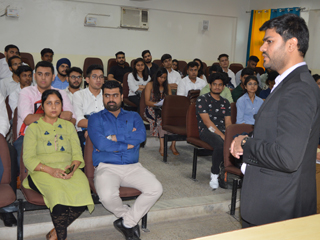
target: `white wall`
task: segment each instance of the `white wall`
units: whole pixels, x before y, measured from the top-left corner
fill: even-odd
[[[245,62],[248,28],[250,15],[245,13],[249,8],[251,0],[153,0],[142,2],[123,0],[89,0],[85,1],[63,0],[0,0],[0,15],[4,13],[3,9],[8,5],[19,10],[20,17],[16,19],[5,17],[0,18],[1,40],[0,50],[10,43],[16,44],[22,52],[29,52],[33,54],[36,62],[40,59],[40,52],[43,47],[50,47],[55,51],[54,63],[61,57],[69,57],[73,65],[82,67],[84,58],[88,56],[97,56],[103,59],[104,63],[118,51],[122,50],[126,52],[127,60],[139,57],[143,49],[150,49],[154,59],[160,58],[163,53],[170,53],[175,58],[186,60],[190,60],[197,57],[210,64],[216,61],[217,57],[220,53],[229,53],[231,62]],[[103,14],[110,14],[109,26],[119,26],[120,20],[120,6],[129,6],[145,8],[149,9],[150,29],[146,31],[105,28],[84,27],[84,18],[88,13]],[[210,20],[209,31],[204,32],[200,31],[200,24],[203,20]]]

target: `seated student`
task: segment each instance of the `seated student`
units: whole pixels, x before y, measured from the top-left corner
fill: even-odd
[[[194,58],[196,59],[192,60],[198,64],[198,73],[197,77],[199,77],[201,79],[205,80],[206,83],[207,81],[207,80],[203,70],[203,63],[200,59],[196,58]]]
[[[181,78],[183,77],[183,73],[179,70],[179,61],[177,59],[173,59],[172,62],[172,69],[176,71],[180,74]]]
[[[160,147],[159,152],[162,157],[164,153],[164,136],[168,132],[162,129],[162,125],[161,110],[157,107],[162,106],[164,97],[172,94],[170,85],[168,84],[167,75],[167,70],[164,68],[160,68],[154,76],[153,75],[152,81],[147,84],[145,92],[145,99],[146,109],[144,115],[150,123],[150,130],[151,136],[155,136],[160,138]],[[176,142],[174,140],[170,148],[174,155],[179,155],[178,151],[177,151],[175,146]]]
[[[201,140],[207,143],[214,148],[212,156],[211,179],[209,183],[211,188],[215,189],[219,188],[218,177],[220,169],[220,165],[223,160],[223,148],[225,136],[225,131],[228,126],[231,125],[231,107],[229,102],[225,99],[220,96],[224,86],[225,82],[221,79],[222,73],[216,73],[209,76],[208,81],[210,85],[210,93],[203,95],[199,96],[196,102],[196,110],[197,118],[198,122],[199,134]]]
[[[8,96],[14,91],[19,88],[20,84],[19,82],[20,80],[18,74],[17,76],[17,71],[18,67],[22,65],[22,62],[20,57],[18,56],[14,56],[10,58],[9,57],[8,62],[9,68],[12,73],[12,76],[8,78],[2,79],[0,82],[0,91],[3,97],[5,98]]]
[[[146,140],[146,131],[142,120],[138,113],[121,109],[122,99],[123,99],[122,88],[119,82],[115,81],[108,81],[102,86],[103,92],[103,102],[105,109],[92,115],[89,120],[88,127],[89,136],[92,141],[94,148],[92,155],[93,163],[95,167],[94,178],[94,184],[100,201],[106,209],[114,214],[118,219],[113,223],[115,228],[123,234],[126,239],[134,240],[139,239],[140,232],[138,222],[150,209],[160,197],[163,191],[161,183],[156,179],[155,175],[150,172],[139,163],[139,152],[140,144]],[[119,186],[136,188],[140,190],[141,194],[137,199],[134,204],[130,206],[124,205],[119,195]]]
[[[58,73],[55,78],[51,85],[52,85],[52,87],[63,90],[63,89],[67,88],[69,84],[67,80],[67,68],[68,70],[71,66],[71,63],[69,59],[65,58],[60,58],[62,59],[59,59],[56,65],[56,68]]]
[[[108,73],[107,78],[109,80],[115,80],[121,83],[122,86],[123,80],[123,76],[128,72],[132,72],[132,68],[128,66],[125,65],[126,60],[125,57],[125,53],[121,51],[120,51],[115,54],[116,58],[117,65],[111,67]]]
[[[71,103],[73,102],[73,94],[81,89],[80,88],[80,87],[82,83],[83,75],[82,77],[83,72],[80,68],[76,67],[71,67],[73,68],[69,68],[66,73],[67,75],[67,80],[69,84],[69,86],[65,89],[64,89],[67,94],[69,98]]]
[[[230,83],[233,87],[232,89],[236,87],[235,75],[233,71],[229,69],[229,58],[228,54],[224,54],[226,53],[219,55],[218,59],[220,66],[221,67],[223,72],[227,73],[229,78],[230,78]]]
[[[231,92],[234,103],[235,102],[242,96],[245,92],[244,82],[247,76],[252,75],[254,75],[254,70],[250,68],[243,68],[241,72],[241,78],[240,76],[241,81],[239,85]]]
[[[138,58],[134,60],[133,72],[128,74],[128,79],[129,93],[128,97],[130,101],[134,103],[138,107],[138,111],[137,111],[139,114],[139,109],[141,92],[145,89],[146,84],[151,80],[150,76],[149,76],[147,68],[142,58]]]
[[[316,74],[312,75],[312,76],[316,82],[319,88],[320,88],[320,75],[319,74]]]
[[[198,77],[198,63],[193,61],[194,62],[189,62],[187,65],[187,74],[188,74],[185,78],[181,79],[179,83],[178,82],[177,95],[178,95],[187,97],[190,90],[200,90],[206,86],[207,84],[206,80],[201,79]]]
[[[9,68],[8,63],[9,58],[13,57],[14,56],[20,56],[20,52],[18,47],[14,45],[10,44],[5,47],[4,52],[5,58],[0,59],[0,81],[1,81],[6,78],[10,78],[12,76],[12,72]]]
[[[152,58],[151,54],[149,50],[144,50],[141,55],[142,55],[142,57],[147,67],[148,73],[150,76],[151,77],[156,73],[159,68],[160,67],[156,64],[152,62]]]
[[[180,74],[172,68],[172,56],[169,54],[165,54],[161,57],[161,61],[163,66],[167,71],[167,75],[168,83],[171,89],[172,93],[172,94],[176,94],[176,93],[179,81],[180,83],[181,78]]]
[[[91,195],[88,179],[84,173],[78,168],[84,168],[84,161],[82,156],[78,138],[73,124],[68,121],[59,118],[63,105],[63,100],[61,95],[58,90],[50,89],[43,92],[41,99],[41,105],[45,115],[30,125],[25,134],[23,148],[23,160],[25,165],[28,170],[28,177],[24,178],[23,185],[25,188],[34,190],[43,196],[45,204],[49,209],[54,227],[46,236],[47,239],[56,239],[63,240],[67,239],[67,227],[82,214],[83,211],[88,207],[90,213],[94,210],[94,204]]]
[[[259,58],[253,55],[249,57],[246,68],[251,68],[253,70],[255,69],[258,62],[259,62]],[[236,73],[235,77],[236,85],[238,86],[241,82],[241,76],[242,70],[240,70]],[[261,81],[259,72],[258,74],[257,72],[256,76],[259,82],[259,86],[261,82]],[[254,75],[256,74],[251,74]]]
[[[275,71],[271,70],[272,71],[269,71],[266,81],[267,82],[265,82],[268,87],[267,89],[261,91],[259,95],[259,97],[263,99],[264,100],[268,97],[271,92],[272,89],[275,84],[275,80],[276,78],[279,74]]]
[[[256,77],[252,75],[249,75],[245,80],[244,84],[245,90],[245,91],[244,95],[239,98],[236,104],[237,108],[237,119],[236,124],[249,124],[254,125],[255,123],[254,115],[258,112],[260,108],[263,103],[263,101],[260,97],[256,96],[256,94],[258,87],[259,83]]]
[[[15,110],[18,104],[18,100],[20,91],[24,88],[30,86],[32,82],[32,70],[29,66],[21,65],[23,66],[19,66],[16,72],[19,79],[20,86],[9,95],[9,104],[12,111],[12,114],[14,114],[14,110]]]
[[[88,120],[91,115],[104,109],[103,105],[102,96],[102,92],[101,88],[104,82],[104,73],[102,65],[92,65],[88,67],[86,74],[86,82],[88,83],[88,87],[79,91],[75,92],[73,96],[73,101],[72,101],[75,114],[77,118],[76,121],[76,125],[82,149],[84,152],[84,144],[86,140],[87,134]]]

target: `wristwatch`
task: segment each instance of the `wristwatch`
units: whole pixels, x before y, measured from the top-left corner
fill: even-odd
[[[243,138],[241,142],[241,147],[243,147],[249,138],[248,136],[244,138]]]

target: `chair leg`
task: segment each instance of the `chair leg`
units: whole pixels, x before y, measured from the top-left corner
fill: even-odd
[[[163,162],[165,162],[166,164],[167,160],[167,150],[168,136],[166,133],[164,136],[164,149]]]
[[[17,240],[23,240],[23,225],[24,215],[24,211],[23,201],[22,199],[18,199],[18,204],[19,202],[18,208],[17,219],[18,217],[17,222]]]
[[[142,231],[146,232],[150,232],[151,231],[147,229],[147,213],[143,216],[141,226]]]
[[[237,193],[238,179],[233,179],[232,193],[231,200],[231,204],[230,215],[234,216],[235,214],[236,201]]]
[[[195,181],[197,181],[196,177],[197,167],[197,163],[198,149],[196,148],[194,148],[193,160],[192,175],[192,179]]]

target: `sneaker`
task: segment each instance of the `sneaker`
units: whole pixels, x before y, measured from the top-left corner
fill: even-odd
[[[211,181],[209,183],[210,187],[215,190],[216,189],[219,187],[218,176],[220,175],[216,174],[212,174],[211,172]]]

